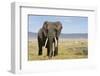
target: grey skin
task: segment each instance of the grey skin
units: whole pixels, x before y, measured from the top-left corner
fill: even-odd
[[[52,56],[57,56],[58,54],[58,46],[59,36],[61,32],[62,28],[62,26],[61,22],[57,21],[58,22],[51,22],[45,21],[42,27],[42,29],[41,27],[38,33],[38,46],[39,50],[38,51],[38,55],[42,55],[42,47],[43,47],[47,48],[47,56],[50,58],[52,58]]]

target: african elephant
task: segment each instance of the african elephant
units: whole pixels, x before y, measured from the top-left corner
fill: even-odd
[[[39,48],[38,55],[42,55],[42,47],[45,46],[43,47],[47,48],[47,55],[50,59],[53,55],[54,56],[58,55],[58,46],[59,36],[61,32],[62,28],[62,26],[61,22],[57,21],[58,22],[53,22],[45,21],[41,29],[39,30],[38,35],[38,46]]]

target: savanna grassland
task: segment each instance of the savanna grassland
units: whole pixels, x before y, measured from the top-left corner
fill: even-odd
[[[59,42],[58,51],[59,49],[58,54],[58,56],[51,58],[54,59],[74,59],[87,58],[88,56],[88,40],[86,39],[60,39]],[[46,48],[43,48],[43,55],[42,56],[38,56],[38,46],[37,39],[30,39],[28,42],[28,60],[31,60],[29,61],[34,60],[45,60],[49,58],[46,56],[47,50]]]

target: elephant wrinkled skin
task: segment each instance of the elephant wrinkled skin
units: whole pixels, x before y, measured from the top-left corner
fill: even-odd
[[[38,55],[42,55],[42,47],[45,46],[43,47],[47,48],[47,55],[50,59],[52,56],[57,56],[58,54],[58,46],[59,36],[61,32],[62,28],[62,26],[61,22],[57,21],[58,22],[53,22],[45,21],[42,27],[42,29],[41,27],[38,33],[38,49],[39,47]]]

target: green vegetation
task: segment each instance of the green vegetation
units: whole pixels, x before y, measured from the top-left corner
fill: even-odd
[[[58,51],[59,49],[58,53],[59,51],[58,56],[51,58],[54,59],[74,59],[87,58],[88,56],[88,43],[87,39],[60,39],[59,42],[59,46]],[[49,58],[46,56],[47,51],[46,48],[43,48],[43,55],[42,56],[38,56],[38,47],[37,40],[35,39],[31,39],[30,41],[29,39],[28,48],[28,60],[45,60]]]

